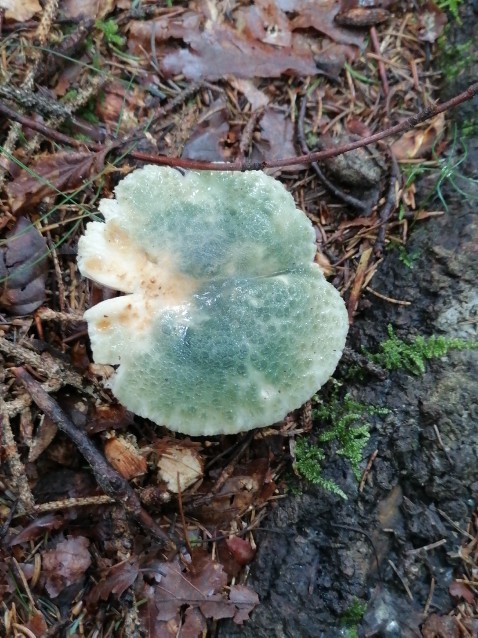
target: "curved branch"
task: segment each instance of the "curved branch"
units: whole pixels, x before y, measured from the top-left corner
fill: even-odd
[[[312,152],[298,156],[260,162],[241,158],[231,162],[211,162],[195,160],[184,158],[155,155],[133,150],[127,151],[126,155],[135,159],[153,164],[173,166],[181,168],[196,170],[231,171],[243,171],[285,167],[304,163],[308,164],[339,155],[411,129],[421,123],[472,99],[478,92],[478,82],[469,86],[466,90],[447,101],[433,107],[429,107],[393,126],[380,132],[353,142],[317,152]],[[0,110],[10,118],[33,130],[37,131],[50,138],[77,148],[82,146],[94,151],[107,149],[97,144],[80,142],[56,131],[47,126],[28,117],[21,115],[0,101]],[[109,150],[118,145],[114,144]]]

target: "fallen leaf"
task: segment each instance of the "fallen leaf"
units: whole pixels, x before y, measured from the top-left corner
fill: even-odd
[[[448,616],[444,616],[437,614],[431,614],[421,627],[421,633],[424,638],[458,638],[461,634],[459,627],[455,618]]]
[[[294,143],[294,127],[291,121],[282,112],[267,108],[259,122],[261,130],[261,140],[255,143],[261,155],[261,159],[269,161],[285,157],[293,157],[298,155]],[[284,167],[280,170],[285,171],[289,170],[296,171],[307,167],[298,164],[288,167]]]
[[[183,638],[196,638],[201,636],[205,624],[201,617],[217,619],[230,618],[240,625],[258,603],[257,594],[245,586],[231,586],[228,596],[225,590],[227,577],[220,564],[212,560],[208,554],[202,550],[196,550],[190,562],[182,563],[177,557],[171,562],[153,561],[142,568],[143,573],[154,579],[155,583],[145,585],[140,595],[146,601],[139,611],[143,629],[150,638],[164,638],[184,634],[171,633],[180,626],[180,609],[187,605],[185,616],[187,632]]]
[[[45,618],[40,611],[35,609],[30,617],[28,622],[26,626],[34,636],[43,636],[47,632],[48,628]]]
[[[129,35],[128,44],[130,51],[138,56],[151,51],[151,42],[155,43],[155,54],[159,56],[159,65],[166,76],[184,74],[187,79],[194,80],[206,79],[215,80],[228,76],[244,79],[256,77],[278,77],[284,73],[301,76],[321,73],[337,75],[346,60],[355,57],[363,40],[363,35],[334,25],[333,18],[335,8],[333,0],[312,3],[304,1],[293,3],[287,10],[297,16],[292,19],[287,16],[284,8],[269,0],[259,0],[248,6],[240,5],[232,10],[227,22],[214,3],[198,0],[196,11],[188,10],[177,10],[152,21],[131,21],[128,26]],[[312,28],[327,34],[334,42],[322,40],[307,32]],[[173,40],[180,40],[187,46],[181,47],[171,45]],[[302,8],[307,16],[302,19]]]
[[[255,111],[264,107],[269,103],[269,97],[261,90],[257,88],[252,80],[243,79],[231,77],[229,79],[229,83],[240,92],[244,94],[244,95],[251,105],[252,111]]]
[[[174,441],[169,439],[165,439],[155,445],[155,449],[158,454],[157,466],[159,479],[165,482],[169,491],[176,494],[180,491],[182,492],[195,483],[202,477],[204,464],[201,456],[198,451],[196,446],[187,440],[183,441]]]
[[[224,150],[224,142],[229,131],[229,119],[225,101],[220,99],[213,103],[208,111],[192,131],[188,140],[183,149],[182,157],[198,160],[211,161],[224,161],[227,159]]]
[[[334,0],[314,0],[314,3],[309,0],[278,0],[278,4],[282,7],[286,6],[286,11],[294,12],[295,16],[292,21],[292,29],[306,29],[312,27],[335,42],[341,44],[354,45],[358,47],[362,46],[364,39],[364,35],[352,29],[348,29],[341,26],[336,22],[335,18],[340,10],[340,4]]]
[[[236,613],[233,619],[236,624],[241,624],[248,619],[249,615],[259,603],[259,598],[256,592],[255,592],[249,587],[242,585],[233,585],[230,589],[229,600],[237,609]]]
[[[54,549],[49,550],[42,552],[42,576],[44,580],[46,590],[54,598],[58,596],[64,588],[81,580],[85,575],[85,573],[91,564],[91,557],[88,549],[89,545],[89,540],[83,536],[73,537],[69,536],[66,540],[59,542]]]
[[[13,314],[30,314],[45,301],[45,282],[47,271],[46,258],[48,254],[48,248],[45,240],[33,224],[24,217],[20,217],[14,227],[0,243],[0,307]]]
[[[38,0],[0,0],[0,8],[5,9],[5,17],[8,21],[10,19],[19,22],[23,22],[31,19],[34,15],[42,10],[42,8]]]
[[[41,201],[48,196],[57,194],[64,191],[70,191],[80,186],[86,178],[90,176],[93,170],[100,171],[103,166],[105,152],[98,153],[84,152],[61,152],[39,156],[29,167],[29,171],[23,170],[14,180],[7,184],[6,189],[12,211],[16,213],[26,206],[31,207]]]
[[[46,414],[44,418],[40,423],[30,446],[28,457],[28,462],[35,462],[39,457],[48,447],[55,437],[58,429],[55,423]]]
[[[95,585],[89,593],[86,600],[89,605],[96,605],[100,599],[106,601],[111,593],[119,597],[134,583],[138,576],[139,572],[139,566],[135,560],[128,560],[117,564],[110,568],[104,579]]]
[[[432,119],[424,129],[414,129],[405,133],[395,142],[391,146],[391,151],[397,160],[423,158],[433,149],[437,142],[443,134],[445,123],[445,115],[442,113]]]
[[[419,26],[418,35],[419,40],[431,43],[434,43],[443,32],[448,20],[446,15],[432,0],[428,0],[425,4],[420,7],[418,15],[418,22]]]
[[[14,537],[8,545],[13,546],[36,539],[42,536],[47,532],[61,528],[63,525],[65,520],[62,514],[49,513],[35,519],[23,528],[21,532]]]
[[[267,499],[276,488],[274,482],[266,483],[266,477],[268,469],[268,463],[266,459],[257,459],[244,466],[237,466],[234,475],[228,479],[217,493],[211,494],[212,485],[204,484],[200,488],[204,496],[204,502],[200,502],[195,510],[197,516],[204,524],[214,526],[224,526],[229,525],[231,521],[244,512],[253,503],[257,505],[263,502],[263,498]],[[197,493],[199,499],[201,493]]]
[[[461,598],[472,605],[475,600],[475,595],[467,585],[463,583],[453,580],[449,587],[449,592],[451,596]]]
[[[81,0],[81,3],[76,0],[63,0],[61,3],[61,11],[65,18],[75,19],[84,18],[101,19],[114,10],[116,4],[116,0]]]

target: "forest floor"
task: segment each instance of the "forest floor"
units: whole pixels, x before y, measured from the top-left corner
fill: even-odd
[[[1,428],[0,509],[0,633],[8,638],[23,636],[193,638],[203,636],[272,638],[381,637],[469,638],[478,635],[478,354],[478,216],[478,133],[476,99],[392,138],[316,164],[292,164],[267,170],[285,185],[317,230],[317,263],[344,297],[351,325],[346,351],[334,377],[308,404],[273,427],[240,435],[188,439],[136,416],[117,404],[103,383],[111,370],[93,363],[83,311],[113,293],[81,277],[76,264],[77,243],[89,219],[98,219],[98,204],[128,172],[161,156],[211,162],[244,159],[266,163],[353,141],[384,130],[466,88],[478,75],[478,3],[381,3],[379,7],[299,0],[132,2],[124,0],[44,1],[11,2],[0,22],[1,203],[0,218],[0,410]]]

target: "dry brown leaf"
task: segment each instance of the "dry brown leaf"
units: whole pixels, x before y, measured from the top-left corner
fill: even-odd
[[[159,479],[165,482],[169,491],[176,494],[180,491],[182,492],[202,478],[204,463],[202,458],[196,447],[186,441],[174,441],[167,439],[164,443],[155,445],[158,455],[157,467]]]
[[[206,114],[194,128],[183,150],[182,157],[198,160],[211,161],[224,161],[227,159],[224,149],[224,143],[229,131],[229,118],[225,101],[220,99],[213,103]]]
[[[257,88],[252,80],[242,79],[232,77],[227,79],[231,85],[244,95],[251,105],[252,111],[255,111],[264,107],[269,103],[269,97],[264,92]]]
[[[129,36],[128,45],[131,52],[140,55],[151,51],[151,41],[155,43],[155,54],[160,56],[159,65],[166,76],[184,74],[187,79],[196,80],[204,79],[215,80],[230,76],[244,79],[256,77],[277,77],[284,73],[295,75],[315,75],[321,72],[336,75],[340,70],[345,60],[355,56],[363,42],[363,35],[334,25],[333,18],[335,9],[332,0],[323,0],[316,9],[303,0],[304,11],[308,11],[307,19],[302,19],[300,15],[291,21],[279,4],[270,0],[257,0],[253,5],[235,7],[226,21],[215,3],[199,0],[196,11],[186,11],[176,10],[169,15],[164,15],[153,21],[131,21],[128,26]],[[310,28],[319,30],[335,40],[325,42],[307,33]],[[172,39],[182,41],[186,47],[173,46]],[[293,2],[288,11],[298,13]]]
[[[391,151],[397,160],[423,158],[431,151],[443,134],[445,123],[445,116],[442,112],[430,121],[425,129],[414,129],[405,133],[395,142],[391,145]]]
[[[454,617],[444,616],[437,614],[431,614],[421,627],[421,633],[424,638],[459,638],[461,634],[457,621]]]
[[[335,18],[340,9],[340,4],[334,0],[314,0],[314,3],[309,0],[278,0],[279,6],[286,10],[296,14],[292,21],[292,29],[302,29],[313,28],[325,35],[335,42],[341,44],[355,45],[357,47],[362,46],[364,41],[364,34],[353,29],[344,28],[336,23]]]
[[[32,312],[42,304],[45,298],[45,282],[47,271],[46,258],[48,254],[48,248],[45,240],[35,227],[25,217],[20,217],[14,227],[0,243],[0,308],[14,314],[28,314]]]
[[[36,461],[39,457],[48,447],[55,437],[58,429],[55,423],[46,414],[45,418],[40,422],[39,426],[30,446],[28,461],[32,462]]]
[[[64,16],[71,19],[87,18],[96,19],[101,19],[114,10],[116,4],[116,0],[81,0],[81,3],[77,0],[63,0],[61,3],[61,10]]]
[[[17,213],[25,206],[31,207],[41,201],[48,196],[57,194],[61,191],[69,191],[78,187],[91,175],[92,171],[102,171],[105,152],[96,153],[86,152],[60,152],[53,154],[39,156],[29,167],[29,171],[22,170],[18,176],[11,182],[7,184],[6,189],[12,211]]]
[[[425,4],[420,7],[418,17],[419,29],[418,34],[418,38],[422,41],[434,43],[443,32],[448,20],[446,15],[432,0],[428,0]]]
[[[87,603],[90,605],[96,605],[100,599],[106,601],[111,593],[119,597],[134,583],[139,573],[139,567],[136,561],[130,560],[117,564],[110,568],[104,579],[94,586],[87,596]]]
[[[464,583],[453,580],[449,587],[449,592],[451,596],[461,598],[472,605],[475,600],[475,595],[469,587]]]
[[[296,149],[294,145],[294,127],[291,121],[282,112],[267,108],[260,120],[261,136],[261,141],[256,142],[256,146],[260,152],[262,159],[269,161],[285,157],[292,157],[297,155]],[[302,168],[307,168],[302,164],[297,164],[290,167],[284,167],[280,170],[285,171],[289,170],[296,171]]]
[[[54,549],[49,550],[42,552],[42,576],[44,580],[46,590],[54,598],[58,596],[64,588],[82,579],[91,564],[91,557],[88,548],[90,543],[88,539],[82,536],[74,537],[69,536],[66,540],[59,542]]]
[[[180,623],[180,610],[186,605],[187,632],[185,636],[192,638],[200,637],[205,624],[201,617],[217,619],[232,618],[238,625],[243,622],[258,602],[257,594],[245,586],[231,587],[228,598],[224,590],[227,582],[227,576],[220,564],[212,560],[208,554],[202,550],[196,550],[190,563],[182,563],[177,557],[171,562],[152,561],[143,568],[143,572],[155,580],[156,584],[146,584],[140,594],[146,603],[139,609],[143,629],[150,638],[160,638],[178,635],[171,632],[178,631]]]
[[[35,519],[23,528],[21,532],[14,537],[8,545],[13,546],[39,538],[47,533],[61,528],[65,521],[63,514],[49,513]]]
[[[8,21],[10,19],[19,22],[23,22],[31,19],[34,15],[42,10],[42,8],[38,0],[0,0],[0,7],[6,11],[5,16]]]

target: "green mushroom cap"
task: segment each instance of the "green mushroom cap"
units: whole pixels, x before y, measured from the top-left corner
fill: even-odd
[[[90,222],[79,243],[78,262],[82,275],[127,294],[101,302],[85,312],[95,362],[118,366],[109,384],[115,396],[130,410],[168,428],[194,436],[236,432],[273,424],[308,400],[332,374],[342,353],[348,328],[347,313],[339,293],[327,282],[315,262],[315,235],[310,222],[281,183],[261,172],[181,172],[173,168],[146,166],[131,173],[115,187],[115,200],[102,200],[99,207],[107,222]]]

